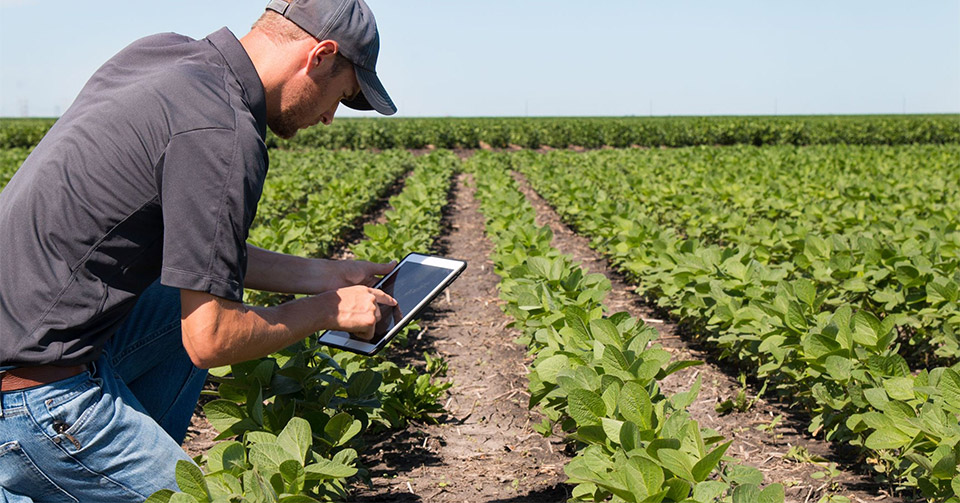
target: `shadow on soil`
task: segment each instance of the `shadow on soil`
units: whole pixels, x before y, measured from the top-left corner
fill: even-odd
[[[541,489],[532,492],[506,499],[499,499],[489,500],[488,503],[526,503],[530,502],[543,503],[564,503],[570,497],[569,486],[561,484]]]

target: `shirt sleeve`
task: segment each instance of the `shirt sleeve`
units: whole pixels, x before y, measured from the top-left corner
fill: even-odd
[[[243,150],[239,145],[236,131],[228,129],[203,129],[175,134],[165,150],[160,177],[160,195],[164,227],[161,283],[171,287],[206,292],[232,301],[241,301],[247,262],[246,241],[261,193],[266,170],[265,160]]]

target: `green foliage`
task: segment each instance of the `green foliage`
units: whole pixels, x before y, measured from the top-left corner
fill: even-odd
[[[7,149],[0,149],[0,191],[6,185],[32,150],[31,148],[11,148]]]
[[[742,469],[743,479],[726,478],[720,469],[729,443],[715,432],[701,429],[685,410],[698,396],[699,379],[689,391],[667,397],[661,393],[658,380],[695,362],[671,362],[670,354],[654,342],[656,331],[623,312],[606,316],[602,302],[611,284],[600,274],[584,274],[582,268],[552,247],[549,229],[534,225],[534,212],[504,168],[504,157],[479,154],[469,160],[477,185],[477,195],[487,222],[487,233],[495,245],[493,257],[496,272],[501,276],[500,297],[535,359],[529,377],[530,407],[539,406],[547,420],[537,430],[549,436],[557,426],[579,448],[576,456],[564,469],[574,487],[573,501],[611,501],[630,502],[653,501],[760,501],[743,499],[762,494],[761,500],[783,502],[783,488],[776,484],[760,491],[761,474],[755,469]]]
[[[640,284],[640,289],[731,357],[754,369],[757,377],[811,413],[810,431],[860,447],[879,478],[939,502],[956,497],[952,486],[959,460],[960,416],[954,379],[959,365],[912,372],[904,355],[916,362],[934,350],[945,361],[956,361],[960,311],[955,299],[960,277],[960,168],[960,151],[955,146],[702,148],[662,152],[599,152],[584,154],[515,155],[512,161],[565,218]]]
[[[267,142],[269,146],[287,148],[303,147],[364,149],[423,148],[430,145],[440,148],[479,148],[482,143],[499,149],[514,145],[527,148],[580,146],[588,148],[646,146],[745,145],[878,144],[959,143],[960,135],[956,115],[936,115],[816,116],[776,117],[675,117],[568,118],[339,118],[332,125],[307,129],[288,141],[269,134]],[[30,147],[36,144],[54,120],[0,119],[0,148]]]

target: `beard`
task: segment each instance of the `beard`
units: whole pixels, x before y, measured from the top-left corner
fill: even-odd
[[[315,124],[314,115],[319,108],[322,98],[314,86],[299,80],[294,80],[289,83],[281,96],[280,111],[272,120],[268,120],[268,126],[279,138],[288,139],[294,137],[299,129]]]

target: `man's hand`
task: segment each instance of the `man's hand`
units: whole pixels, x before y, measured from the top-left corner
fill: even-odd
[[[382,291],[361,285],[357,285],[339,289],[332,293],[335,297],[337,312],[334,329],[351,333],[364,340],[370,340],[374,335],[377,323],[381,320],[382,314],[381,305],[396,307],[397,301]]]
[[[389,273],[397,265],[397,261],[392,261],[386,264],[355,260],[353,261],[337,261],[335,266],[337,271],[337,280],[341,283],[340,287],[359,285],[372,286],[376,284],[380,277]]]

